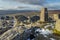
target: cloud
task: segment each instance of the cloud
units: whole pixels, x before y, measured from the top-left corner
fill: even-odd
[[[13,9],[20,10],[24,9],[25,11],[25,9],[30,10],[40,10],[42,6],[43,7],[48,7],[46,8],[53,10],[51,9],[58,10],[60,9],[60,0],[0,0],[0,9]]]
[[[44,0],[3,0],[6,1],[14,1],[27,4],[31,4],[40,5],[44,5],[42,4],[46,1]]]
[[[21,2],[22,3],[18,2],[9,0],[11,1],[4,0],[6,1],[2,0],[0,0],[0,10],[6,10],[11,9],[20,10],[24,9],[25,11],[25,9],[30,10],[40,10],[41,6],[39,5],[26,4]]]
[[[60,2],[56,2],[54,3],[50,3],[43,5],[46,6],[50,7],[51,5],[51,7],[54,6],[60,6]]]
[[[60,8],[60,2],[52,2],[54,3],[50,3],[44,4],[44,7],[47,7],[48,9],[59,10]]]
[[[40,10],[40,8],[42,7],[38,6],[33,5],[35,6],[32,5],[28,5],[30,6],[24,5],[26,6],[12,6],[8,7],[10,6],[6,7],[0,7],[0,9],[4,9],[2,10],[6,9],[5,10],[11,9],[20,10]]]

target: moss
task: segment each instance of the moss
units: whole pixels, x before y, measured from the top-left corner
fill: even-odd
[[[53,34],[60,36],[60,31],[59,31],[55,29],[53,30]]]

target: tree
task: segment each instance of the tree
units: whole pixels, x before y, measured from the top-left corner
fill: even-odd
[[[50,16],[48,19],[48,22],[53,22],[53,20]]]
[[[33,23],[38,21],[39,19],[40,21],[40,17],[38,16],[34,16],[30,18],[30,21],[33,22]]]
[[[2,16],[1,19],[4,20],[5,18],[6,17]]]
[[[18,15],[16,16],[15,16],[18,21],[20,22],[24,22],[24,20],[28,20],[28,18],[22,15]]]
[[[8,16],[6,16],[6,20],[9,20],[11,18]]]

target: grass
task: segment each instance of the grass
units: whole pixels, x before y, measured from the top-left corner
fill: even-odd
[[[53,34],[60,36],[60,31],[59,31],[55,29],[53,30]]]

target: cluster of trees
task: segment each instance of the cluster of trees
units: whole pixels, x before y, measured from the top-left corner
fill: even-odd
[[[14,17],[20,22],[23,22],[27,20],[30,20],[31,23],[34,23],[38,21],[39,19],[40,21],[40,17],[36,15],[29,18],[23,15],[18,15]],[[54,22],[54,20],[50,17],[48,17],[48,22]]]
[[[52,17],[48,17],[48,22],[54,22],[53,18]]]
[[[29,20],[29,18],[23,15],[19,15],[15,16],[15,17],[18,21],[23,22],[26,20]],[[30,22],[34,22],[33,23],[38,21],[40,18],[39,16],[34,16],[30,17]]]
[[[17,15],[14,17],[18,20],[16,21],[23,22],[29,20],[30,20],[30,22],[34,23],[38,21],[39,19],[40,21],[40,17],[36,15],[29,18],[23,15]],[[13,19],[13,17],[7,16],[3,17],[5,16],[1,16],[1,19],[4,20],[4,19],[8,20]],[[49,22],[53,21],[53,20],[50,16],[48,19]]]
[[[39,19],[40,21],[40,17],[38,16],[32,16],[30,19],[31,23],[32,21],[33,23],[38,21]]]
[[[18,20],[17,21],[21,22],[25,22],[23,21],[28,20],[28,18],[22,15],[18,15],[14,17]]]
[[[13,17],[7,16],[1,16],[1,19],[4,20],[8,20],[13,19]]]
[[[12,27],[14,24],[13,25],[14,21],[12,21],[14,18],[12,16],[2,16],[0,18],[1,19],[1,24],[3,27],[10,27],[11,26]],[[6,20],[8,20],[7,22]],[[3,21],[2,21],[3,20]],[[11,21],[10,20],[11,20]]]

